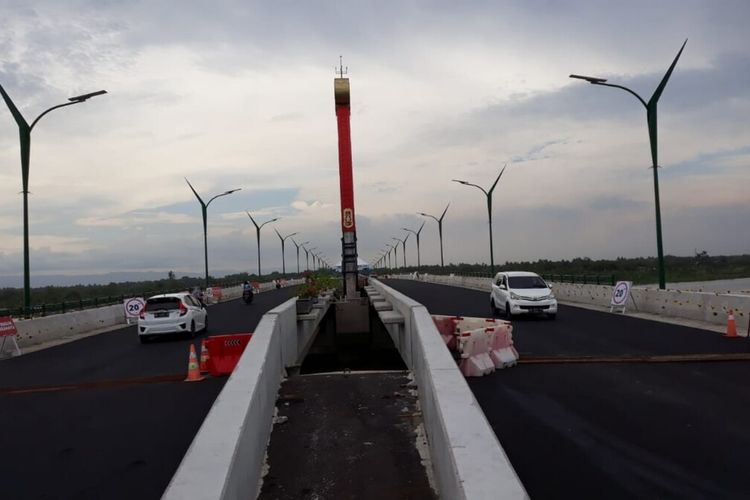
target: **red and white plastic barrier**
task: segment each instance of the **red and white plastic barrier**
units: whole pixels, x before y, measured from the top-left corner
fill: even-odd
[[[466,376],[481,376],[491,373],[495,370],[515,365],[519,359],[519,355],[513,345],[512,332],[512,326],[510,322],[496,319],[452,316],[431,315],[435,324],[448,349],[460,353],[459,369]]]

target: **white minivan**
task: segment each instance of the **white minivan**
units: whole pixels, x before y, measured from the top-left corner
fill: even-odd
[[[501,310],[509,320],[513,315],[526,314],[536,314],[545,315],[551,319],[555,319],[557,312],[557,301],[549,285],[536,273],[519,271],[498,272],[493,280],[490,298],[490,304],[494,314],[499,314]]]

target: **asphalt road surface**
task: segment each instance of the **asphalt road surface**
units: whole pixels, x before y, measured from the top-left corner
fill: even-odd
[[[236,300],[209,307],[209,330],[195,340],[172,338],[143,345],[138,340],[135,325],[0,362],[0,498],[25,499],[159,499],[227,378],[209,379],[195,383],[182,383],[187,370],[189,342],[199,343],[204,335],[252,332],[263,314],[292,296],[294,290],[286,288],[258,294],[250,306]]]
[[[745,477],[750,447],[750,362],[649,363],[588,363],[524,364],[486,376],[467,380],[531,498],[683,498],[750,498],[750,484]],[[750,341],[726,339],[718,333],[561,305],[557,320],[514,318],[514,341],[522,359],[536,356],[643,355],[750,353]],[[425,305],[434,314],[491,317],[488,292],[411,281],[385,280],[387,284]]]

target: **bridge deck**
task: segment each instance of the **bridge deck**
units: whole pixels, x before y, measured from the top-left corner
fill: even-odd
[[[729,340],[714,332],[561,305],[557,320],[514,318],[514,340],[521,357],[557,357],[566,362],[524,364],[483,377],[467,379],[470,386],[531,498],[749,498],[750,488],[746,480],[746,456],[750,441],[745,422],[750,421],[750,365],[741,354],[750,352],[750,340]],[[386,283],[425,305],[431,313],[491,317],[488,292],[410,281],[390,280]],[[673,356],[676,361],[585,362],[568,359],[577,356],[624,357]],[[702,355],[688,362],[692,354],[726,356],[727,362],[706,361]]]
[[[352,373],[344,374],[323,374],[295,376],[283,382],[277,405],[280,422],[275,424],[268,451],[270,469],[264,480],[260,499],[333,498],[381,499],[389,498],[434,499],[435,495],[430,486],[417,449],[417,428],[421,421],[416,397],[409,386],[408,372]]]

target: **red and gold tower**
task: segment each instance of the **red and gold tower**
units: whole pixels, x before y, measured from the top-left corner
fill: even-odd
[[[349,79],[344,77],[345,70],[341,64],[339,71],[339,77],[334,79],[335,106],[337,119],[339,163],[341,210],[342,242],[342,254],[341,267],[344,279],[345,293],[349,299],[356,295],[358,269],[358,264],[353,185],[352,156],[350,124],[350,92]]]

